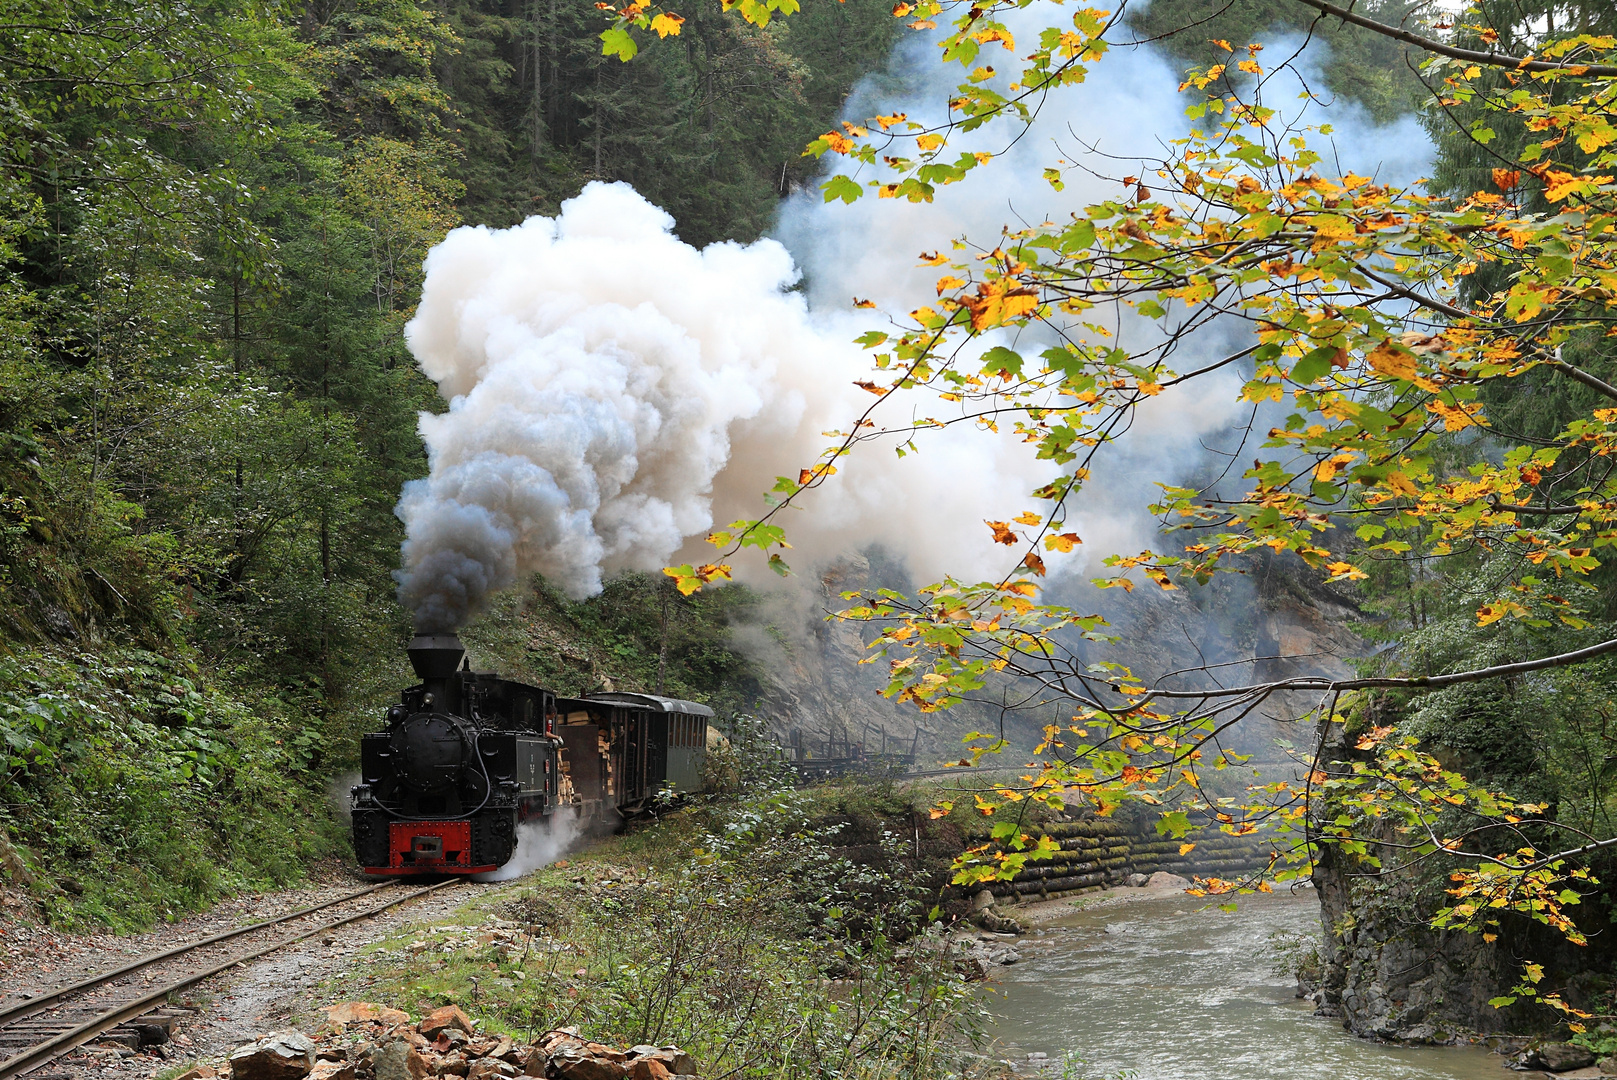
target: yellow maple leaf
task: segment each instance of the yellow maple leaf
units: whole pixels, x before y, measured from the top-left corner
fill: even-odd
[[[961,298],[970,311],[972,327],[979,330],[997,326],[1034,312],[1038,307],[1037,295],[1033,290],[1021,287],[1014,278],[978,284],[976,297]]]
[[[1405,474],[1399,471],[1390,472],[1386,479],[1387,486],[1399,495],[1414,496],[1418,494],[1418,488]]]
[[[1316,467],[1315,472],[1316,480],[1321,483],[1330,483],[1343,466],[1351,463],[1356,460],[1356,454],[1349,452],[1336,454],[1320,462]]]
[[[1407,380],[1413,378],[1418,370],[1414,356],[1392,344],[1391,339],[1387,339],[1375,348],[1366,358],[1371,367],[1379,373],[1388,377]]]
[[[1063,533],[1047,536],[1044,541],[1046,549],[1065,553],[1071,551],[1074,546],[1082,542],[1076,533]]]
[[[1036,526],[1040,525],[1042,521],[1042,517],[1030,511],[1024,511],[1012,520],[1028,526]]]
[[[1182,856],[1188,855],[1197,846],[1195,842],[1187,842],[1181,844],[1179,847],[1179,855]]]
[[[658,13],[651,21],[650,28],[662,38],[670,36],[677,36],[680,32],[684,19],[679,15],[666,12]]]
[[[965,285],[965,281],[952,275],[947,275],[937,280],[936,286],[937,294],[941,296],[946,291],[959,288]]]

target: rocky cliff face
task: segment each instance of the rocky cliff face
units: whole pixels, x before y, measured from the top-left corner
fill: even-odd
[[[1488,1001],[1508,994],[1522,977],[1524,957],[1546,968],[1542,989],[1560,991],[1573,1006],[1587,1003],[1603,981],[1591,973],[1610,965],[1612,948],[1593,925],[1590,946],[1578,948],[1544,926],[1519,918],[1502,918],[1497,939],[1488,943],[1480,933],[1432,930],[1429,920],[1446,898],[1448,866],[1425,863],[1377,875],[1373,867],[1326,845],[1320,852],[1313,879],[1322,905],[1323,933],[1320,969],[1300,976],[1304,991],[1315,1001],[1319,1015],[1340,1018],[1345,1028],[1361,1036],[1418,1043],[1446,1043],[1470,1034],[1536,1034],[1554,1026],[1560,1018],[1548,1009],[1523,1003],[1497,1010]],[[1353,747],[1343,725],[1333,725],[1326,735],[1321,759],[1329,770],[1340,772],[1368,754]],[[1407,857],[1391,845],[1378,852],[1384,867],[1397,869]],[[1603,923],[1600,913],[1591,911],[1584,916]],[[1316,814],[1335,813],[1330,807],[1319,807]]]
[[[841,592],[885,586],[911,592],[914,586],[876,555],[849,557],[808,585],[770,597],[755,621],[733,628],[733,645],[754,660],[764,687],[763,712],[782,741],[797,741],[816,756],[840,756],[848,746],[907,753],[913,743],[923,761],[958,757],[961,737],[970,730],[999,732],[1002,716],[997,700],[1023,698],[1014,684],[986,687],[977,703],[969,702],[943,713],[924,714],[880,696],[888,680],[888,665],[866,648],[872,627],[825,617],[846,606]],[[1301,569],[1266,565],[1250,576],[1230,576],[1205,589],[1164,591],[1145,585],[1130,593],[1097,590],[1080,581],[1052,585],[1052,601],[1105,615],[1122,644],[1073,643],[1084,662],[1119,661],[1150,680],[1178,671],[1180,687],[1272,680],[1302,674],[1346,677],[1354,673],[1348,661],[1370,649],[1347,625],[1359,615],[1352,601]],[[1242,723],[1227,745],[1265,764],[1291,760],[1287,746],[1308,739],[1293,722],[1318,705],[1317,696],[1293,695],[1276,698]],[[1005,732],[1015,746],[1034,745],[1044,724],[1071,716],[1070,704],[1048,700],[1037,709],[1004,711]],[[1210,677],[1190,670],[1205,665],[1223,665]]]

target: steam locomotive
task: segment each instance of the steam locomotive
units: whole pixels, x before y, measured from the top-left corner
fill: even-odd
[[[644,809],[658,797],[701,789],[712,709],[698,703],[644,694],[604,693],[569,699],[538,687],[470,670],[461,641],[453,635],[416,636],[407,652],[420,684],[402,691],[401,702],[386,711],[387,730],[361,736],[361,781],[351,791],[354,854],[368,875],[469,874],[495,870],[511,859],[519,842],[518,824],[569,812],[588,822],[611,824]]]

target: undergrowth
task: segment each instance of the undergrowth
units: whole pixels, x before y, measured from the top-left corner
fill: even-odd
[[[930,928],[930,884],[844,857],[838,828],[816,825],[813,800],[788,791],[725,806],[697,808],[598,847],[582,857],[544,869],[498,898],[480,903],[529,931],[520,947],[486,934],[442,941],[431,933],[395,940],[380,961],[378,990],[411,1009],[458,1003],[492,1027],[529,1039],[570,1023],[592,1038],[619,1044],[675,1042],[696,1057],[702,1075],[754,1078],[793,1076],[919,1080],[956,1074],[961,1052],[978,1034],[980,1003]],[[877,841],[902,849],[904,837]]]
[[[227,893],[291,884],[303,878],[310,861],[343,853],[346,844],[318,779],[319,728],[273,696],[232,694],[225,684],[172,657],[134,648],[104,647],[95,653],[38,650],[0,657],[0,741],[6,770],[0,774],[0,837],[9,837],[5,873],[16,885],[28,886],[50,922],[60,926],[101,924],[125,931],[201,908]]]

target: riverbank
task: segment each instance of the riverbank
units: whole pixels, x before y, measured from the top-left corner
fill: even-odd
[[[1401,1047],[1355,1038],[1336,1021],[1314,1017],[1312,1003],[1296,999],[1296,980],[1285,970],[1296,949],[1319,934],[1319,905],[1312,892],[1242,897],[1234,913],[1173,888],[1121,889],[1006,909],[1030,931],[1016,944],[1022,962],[996,971],[993,986],[1003,995],[994,1002],[988,1032],[996,1041],[993,1057],[1016,1061],[1025,1072],[1101,1078],[1132,1069],[1139,1080],[1243,1080],[1283,1076],[1290,1080],[1335,1080],[1372,1076],[1379,1080],[1504,1080],[1506,1058],[1483,1047]]]

